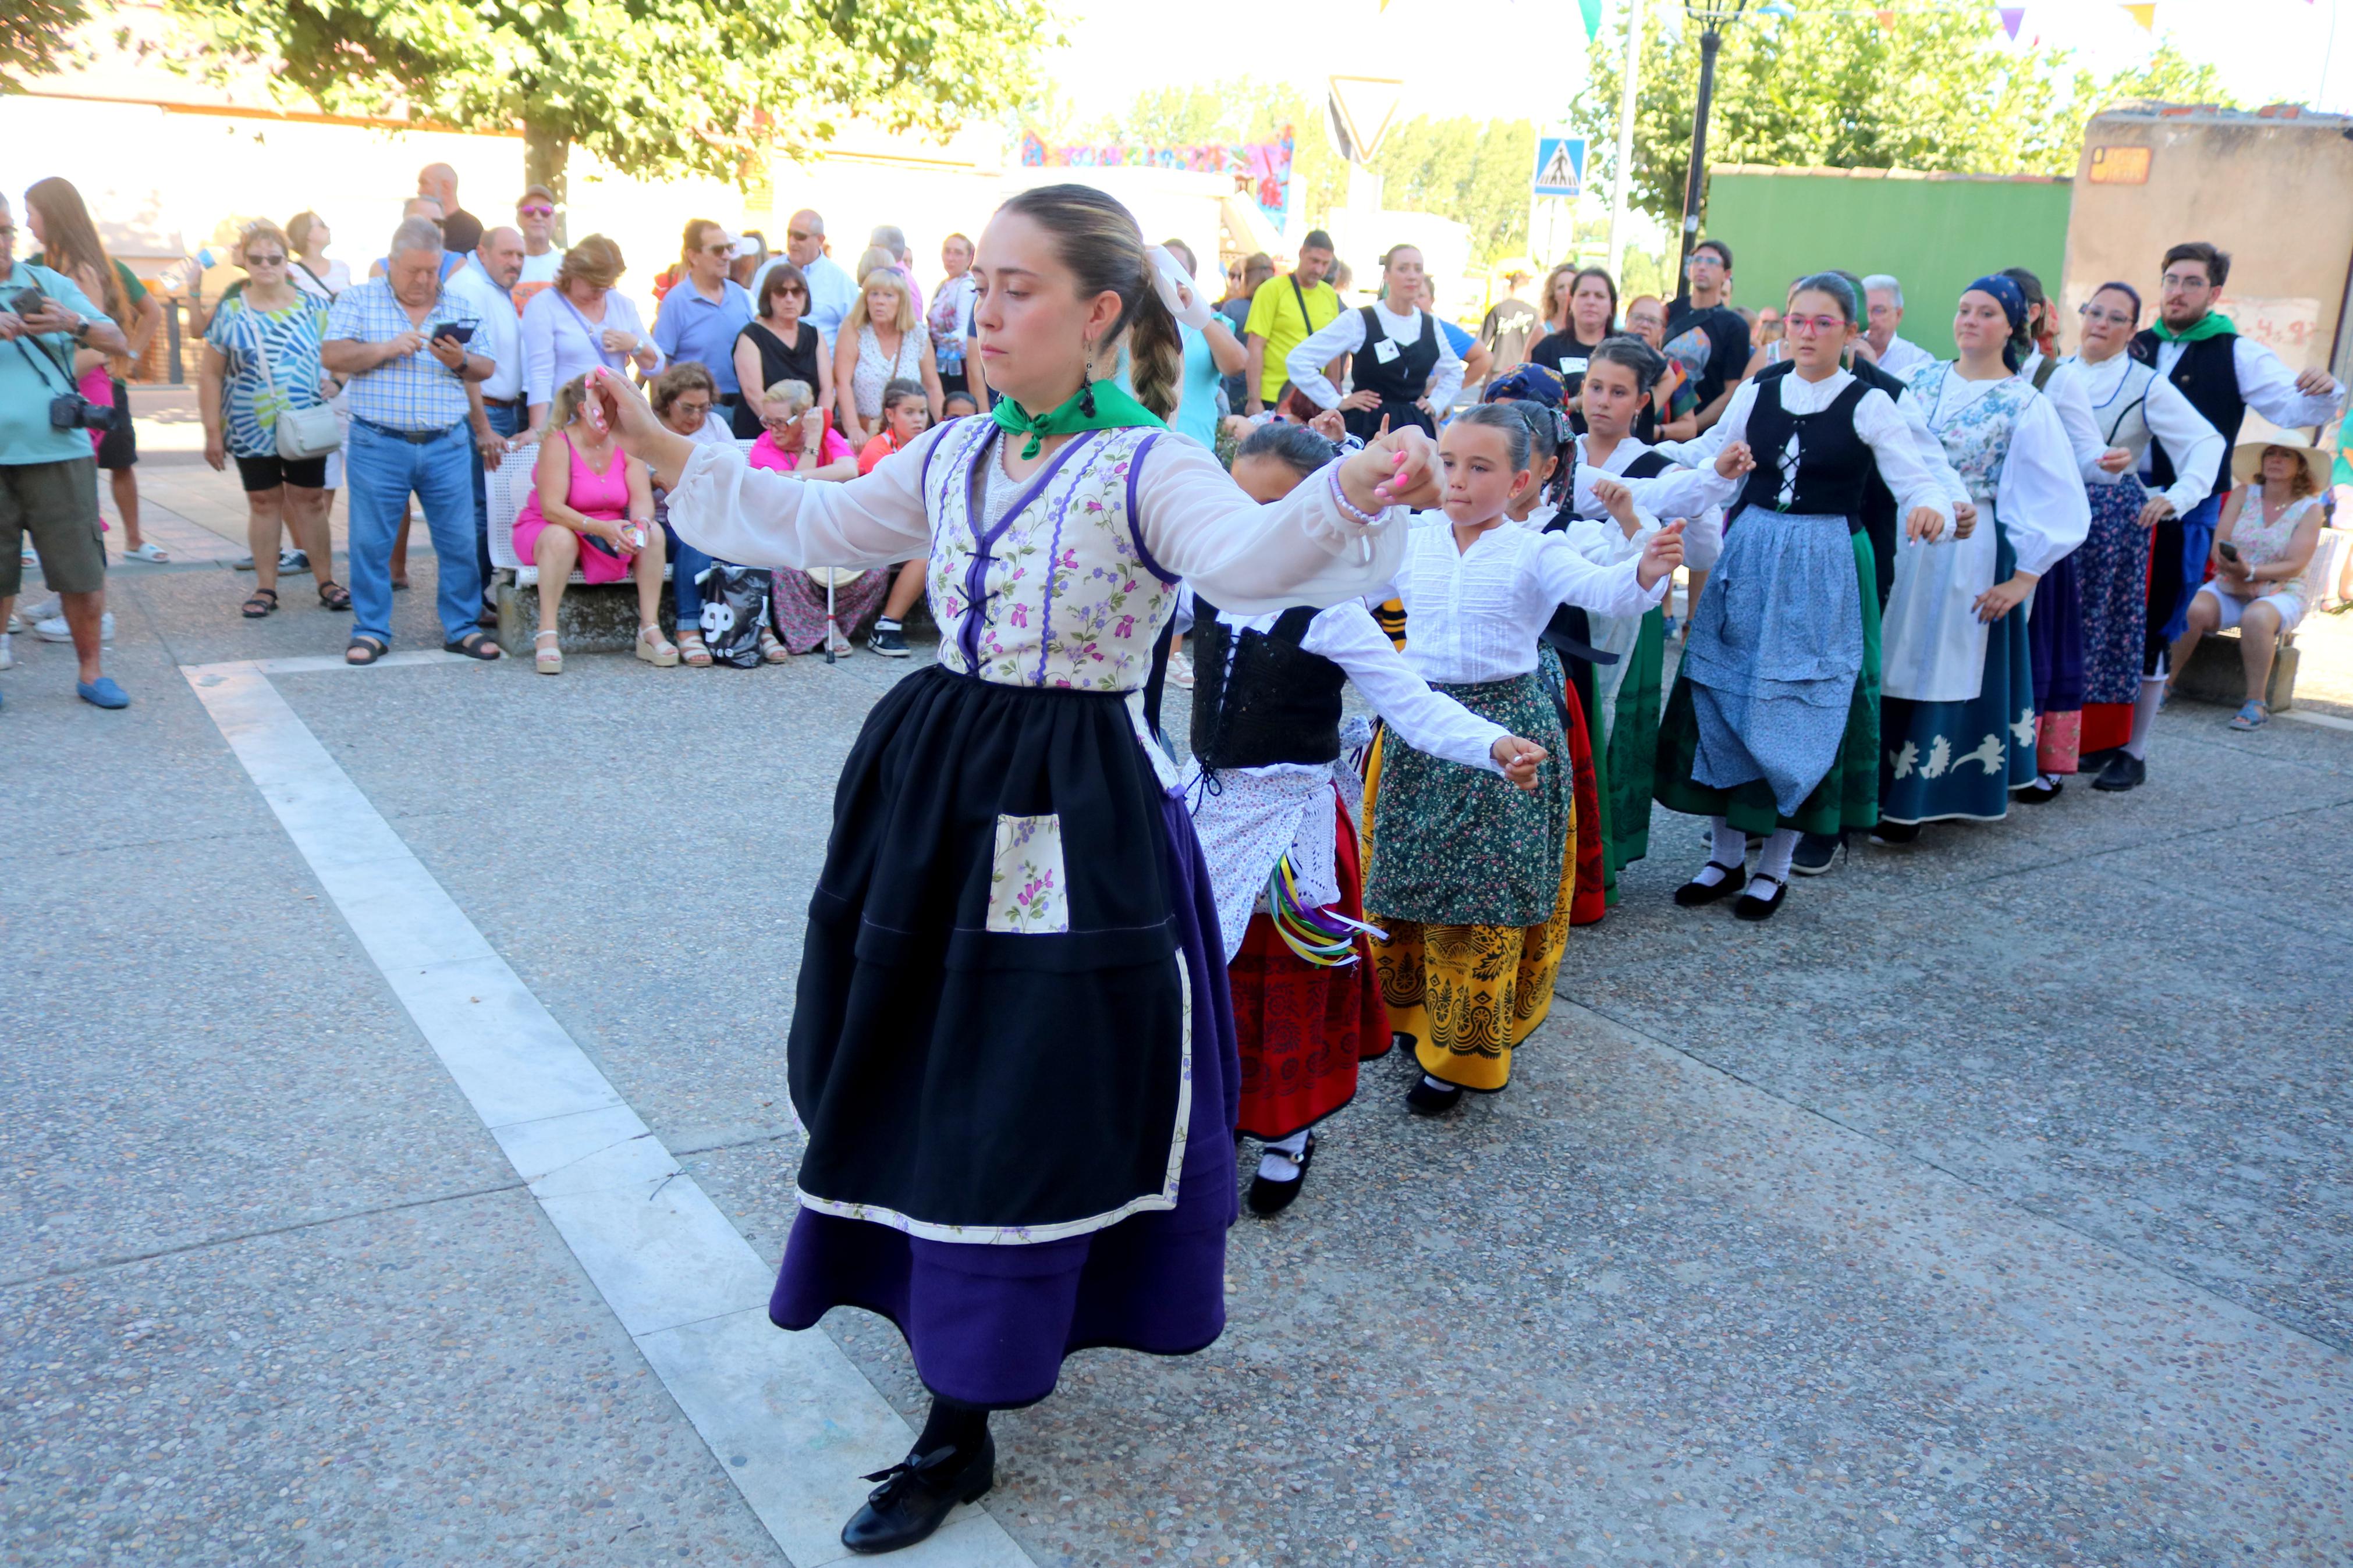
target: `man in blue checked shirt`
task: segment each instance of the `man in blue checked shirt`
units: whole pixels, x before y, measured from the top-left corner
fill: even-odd
[[[493,360],[465,346],[482,326],[477,308],[442,284],[443,243],[440,229],[427,218],[408,218],[396,231],[387,253],[388,275],[346,289],[331,307],[321,359],[329,372],[346,380],[352,425],[345,449],[349,505],[349,581],[355,623],[345,658],[353,665],[372,664],[389,649],[392,599],[390,561],[402,511],[413,491],[423,508],[438,560],[437,605],[448,651],[493,660],[501,649],[477,628],[482,590],[474,543],[469,382],[485,382],[496,373]]]

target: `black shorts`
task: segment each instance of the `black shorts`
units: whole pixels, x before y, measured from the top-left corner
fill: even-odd
[[[286,459],[273,454],[256,457],[238,455],[235,458],[245,490],[249,493],[269,490],[283,485],[317,489],[325,489],[327,455],[301,459]]]
[[[96,466],[102,469],[114,470],[130,468],[137,463],[136,443],[127,384],[120,378],[111,378],[112,402],[115,414],[115,428],[101,434],[96,451]]]

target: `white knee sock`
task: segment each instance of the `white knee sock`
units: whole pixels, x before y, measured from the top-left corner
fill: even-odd
[[[2122,749],[2136,759],[2144,759],[2147,742],[2163,695],[2166,675],[2164,665],[2160,660],[2158,674],[2144,677],[2136,701],[2130,735]]]
[[[1789,876],[1794,852],[1801,835],[1795,829],[1777,828],[1767,839],[1760,854],[1756,873],[1746,891],[1756,898],[1770,898],[1773,892],[1773,885],[1766,878],[1785,883]]]
[[[1713,843],[1708,864],[1702,868],[1693,879],[1704,887],[1716,887],[1730,875],[1724,868],[1738,868],[1746,864],[1746,835],[1740,830],[1730,827],[1724,817],[1712,818]]]

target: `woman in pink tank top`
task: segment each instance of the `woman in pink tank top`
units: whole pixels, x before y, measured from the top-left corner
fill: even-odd
[[[562,595],[576,563],[591,585],[635,580],[641,627],[634,649],[638,658],[664,668],[679,663],[678,649],[659,631],[659,604],[663,577],[665,538],[652,524],[653,507],[648,470],[621,453],[608,431],[593,426],[585,411],[585,377],[575,377],[557,391],[550,416],[551,433],[538,448],[533,492],[518,513],[512,533],[515,553],[538,566],[539,623],[534,664],[541,674],[561,674],[564,663],[556,629]]]

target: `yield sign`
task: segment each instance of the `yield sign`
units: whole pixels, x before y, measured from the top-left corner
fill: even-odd
[[[1370,163],[1390,127],[1405,85],[1398,79],[1335,75],[1327,79],[1335,119],[1347,143],[1341,151],[1352,162],[1361,164]]]

